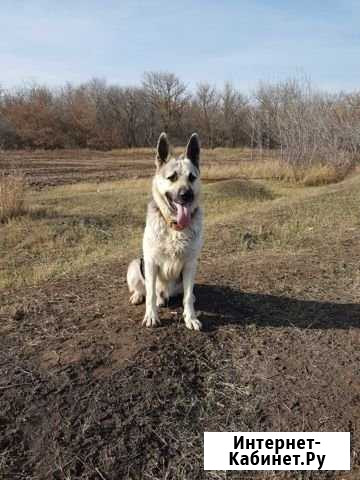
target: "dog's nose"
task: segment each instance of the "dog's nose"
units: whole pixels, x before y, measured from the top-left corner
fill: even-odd
[[[194,190],[183,187],[181,188],[180,188],[178,193],[178,197],[182,204],[183,203],[189,203],[193,201],[194,195],[193,191]]]

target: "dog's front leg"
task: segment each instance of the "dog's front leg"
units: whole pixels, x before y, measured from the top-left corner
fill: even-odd
[[[145,259],[145,278],[146,300],[146,310],[143,322],[143,325],[150,327],[155,326],[161,324],[157,314],[156,297],[156,279],[158,271],[158,267],[153,261]]]
[[[193,290],[196,271],[197,263],[198,261],[194,260],[186,263],[182,272],[183,276],[184,297],[183,299],[184,313],[184,317],[185,323],[187,328],[195,330],[200,330],[202,326],[200,321],[197,319],[196,314],[194,307],[194,299]]]

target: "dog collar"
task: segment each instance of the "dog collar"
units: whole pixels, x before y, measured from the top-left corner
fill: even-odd
[[[185,229],[187,227],[184,227],[180,226],[177,222],[172,220],[172,221],[169,222],[169,226],[173,229],[177,231],[181,231]]]

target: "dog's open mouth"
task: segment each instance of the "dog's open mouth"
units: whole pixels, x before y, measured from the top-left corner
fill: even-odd
[[[178,226],[182,228],[186,228],[191,222],[191,203],[183,204],[181,204],[175,201],[171,198],[169,194],[166,194],[166,195],[170,208],[176,217],[176,222]]]

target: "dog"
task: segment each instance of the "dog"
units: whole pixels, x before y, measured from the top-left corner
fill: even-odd
[[[170,297],[183,293],[183,314],[186,327],[192,330],[200,330],[202,326],[195,313],[193,289],[199,255],[203,242],[203,213],[200,203],[201,184],[200,177],[200,143],[197,133],[191,135],[184,154],[176,158],[172,153],[166,133],[161,133],[158,141],[155,161],[156,169],[152,184],[152,200],[148,206],[146,224],[143,239],[143,258],[137,258],[130,263],[127,273],[127,281],[130,294],[130,303],[136,305],[145,301],[146,305],[143,323],[147,328],[159,325],[158,307],[166,305]]]

